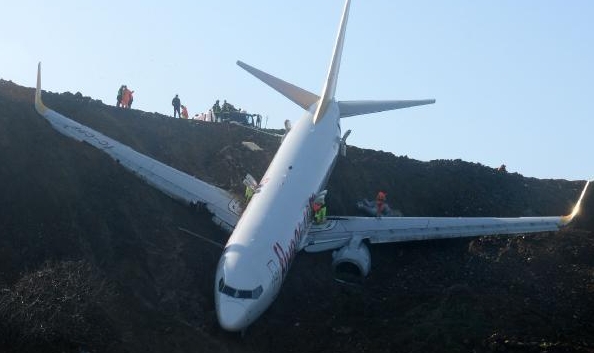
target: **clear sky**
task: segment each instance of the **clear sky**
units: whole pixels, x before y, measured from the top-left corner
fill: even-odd
[[[590,0],[552,1],[524,0],[478,1],[462,0],[438,1],[352,0],[336,99],[437,99],[434,105],[343,119],[343,131],[354,130],[347,143],[360,147],[388,151],[420,160],[461,159],[494,167],[505,163],[510,171],[537,178],[587,179],[594,177],[593,145],[594,123],[594,2]],[[250,112],[262,114],[268,127],[281,128],[285,119],[297,120],[304,111],[235,65],[238,59],[319,95],[326,75],[343,6],[343,0],[163,1],[41,1],[21,0],[2,3],[0,77],[28,87],[34,87],[37,61],[43,62],[43,88],[52,92],[77,91],[115,106],[117,90],[122,83],[135,90],[133,108],[172,115],[171,99],[177,93],[192,115],[208,110],[218,98]]]

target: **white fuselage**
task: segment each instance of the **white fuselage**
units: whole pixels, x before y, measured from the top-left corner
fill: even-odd
[[[324,187],[339,151],[341,131],[338,107],[335,102],[331,101],[323,117],[314,124],[312,115],[317,105],[312,106],[287,134],[252,198],[229,239],[218,265],[214,286],[216,309],[219,322],[222,327],[231,331],[239,331],[245,329],[267,309],[276,297],[294,256],[302,247],[311,223],[311,198]]]

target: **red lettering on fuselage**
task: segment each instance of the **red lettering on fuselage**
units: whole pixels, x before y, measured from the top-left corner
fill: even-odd
[[[282,273],[283,279],[287,273],[290,266],[305,234],[311,223],[312,215],[312,204],[316,194],[313,194],[309,199],[303,212],[303,217],[294,228],[294,233],[285,250],[279,242],[275,242],[273,245],[273,250],[278,258]]]

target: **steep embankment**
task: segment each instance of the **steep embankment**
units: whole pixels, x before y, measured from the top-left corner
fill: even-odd
[[[0,349],[10,351],[81,351],[161,352],[230,351],[349,352],[372,351],[506,351],[588,351],[594,347],[593,328],[590,318],[594,316],[594,247],[591,205],[594,193],[588,193],[584,213],[572,229],[556,234],[543,234],[522,238],[465,239],[376,246],[372,248],[372,273],[363,286],[343,286],[331,280],[330,254],[298,256],[278,300],[242,339],[221,331],[216,323],[212,293],[214,273],[220,250],[177,231],[179,225],[224,242],[225,235],[212,226],[207,215],[195,213],[140,182],[107,157],[87,145],[62,137],[33,111],[33,90],[0,80],[0,331]],[[464,216],[554,215],[568,212],[583,183],[527,178],[517,174],[500,173],[481,165],[459,161],[421,162],[387,153],[349,147],[347,158],[339,160],[329,184],[329,207],[332,214],[354,214],[356,200],[372,197],[379,188],[388,192],[390,204],[406,215]],[[235,126],[184,121],[134,110],[124,111],[80,95],[44,93],[44,101],[50,107],[162,161],[222,187],[241,193],[241,179],[248,171],[259,179],[279,144],[277,139]],[[241,141],[254,141],[265,150],[254,153],[242,147]]]

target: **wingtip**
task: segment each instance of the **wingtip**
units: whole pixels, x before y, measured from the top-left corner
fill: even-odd
[[[39,62],[38,65],[37,80],[36,84],[35,99],[35,107],[38,112],[38,113],[43,114],[47,109],[43,103],[41,97],[41,62]]]
[[[576,204],[575,205],[571,213],[568,215],[561,217],[561,223],[563,226],[569,224],[575,217],[580,212],[581,206],[582,201],[586,193],[587,189],[589,185],[593,180],[588,180],[585,185]]]

